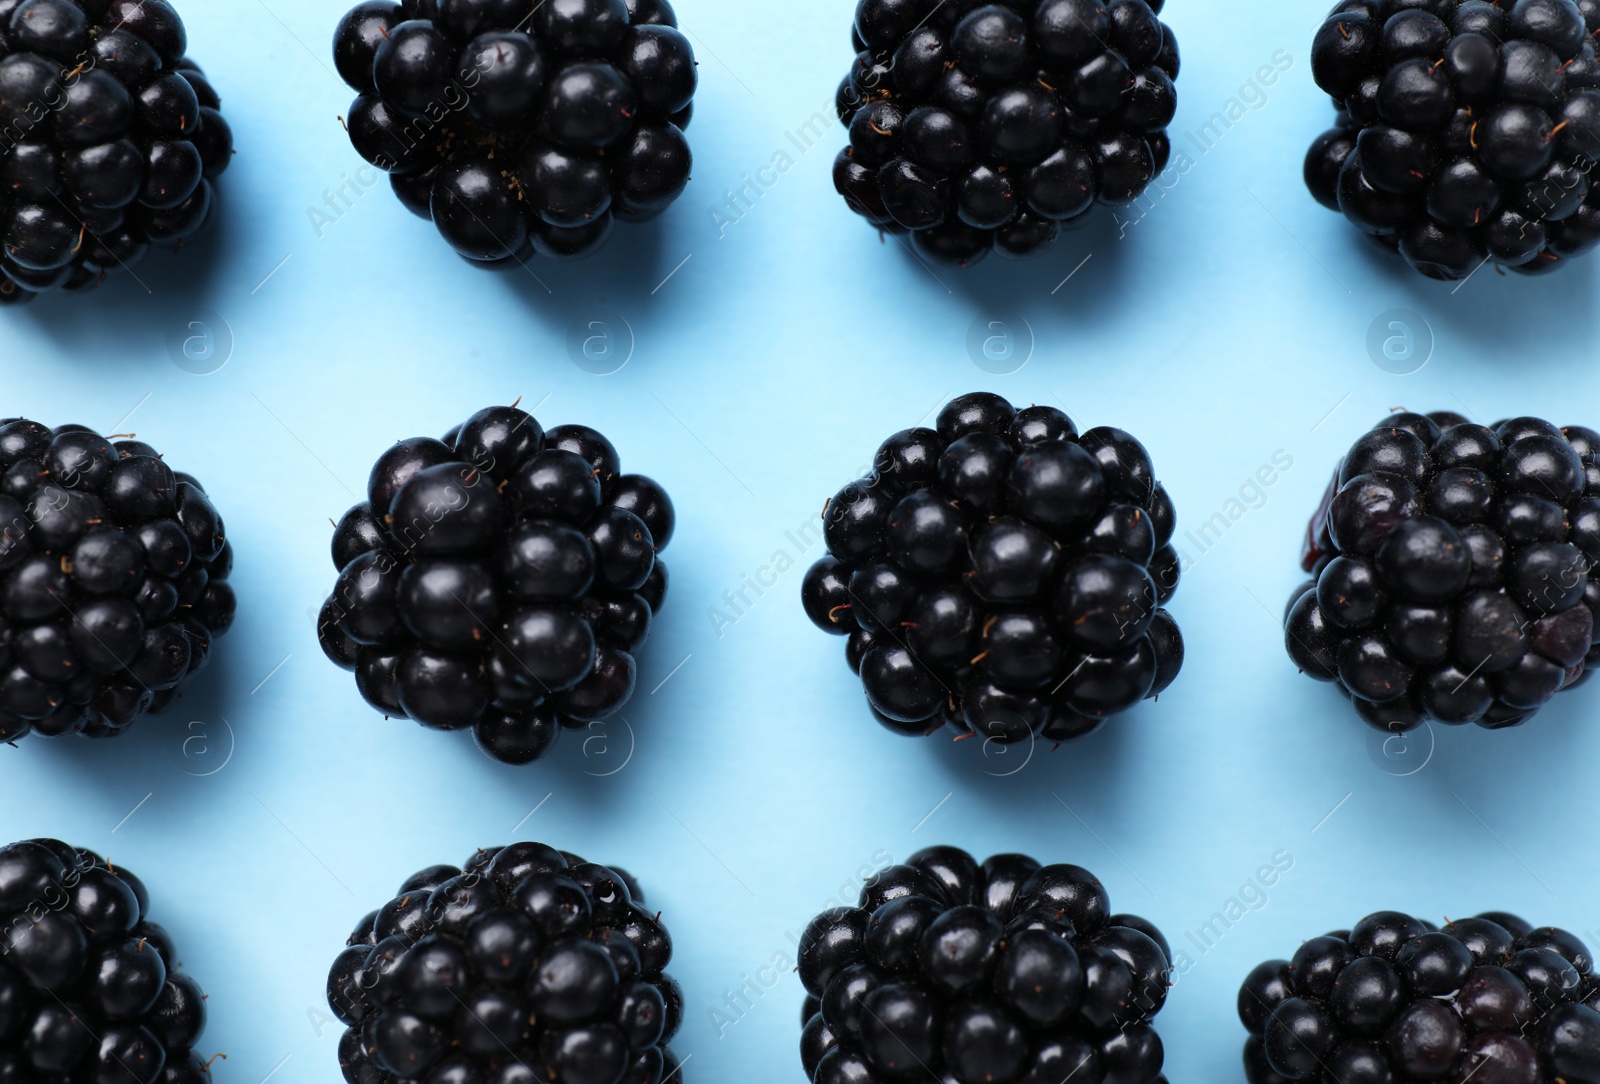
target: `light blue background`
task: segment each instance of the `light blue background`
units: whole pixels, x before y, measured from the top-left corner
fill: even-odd
[[[1234,991],[1249,966],[1383,906],[1441,917],[1502,907],[1579,930],[1598,930],[1592,795],[1598,688],[1563,695],[1523,732],[1442,731],[1386,758],[1332,690],[1297,676],[1281,648],[1277,615],[1295,582],[1301,532],[1342,449],[1393,406],[1600,423],[1593,261],[1530,282],[1484,270],[1458,290],[1413,277],[1311,201],[1299,180],[1303,147],[1332,119],[1305,57],[1320,11],[1306,4],[1169,5],[1185,56],[1174,142],[1201,126],[1283,49],[1293,66],[1187,173],[1172,175],[1124,240],[1108,221],[1068,237],[1042,262],[930,273],[846,212],[828,173],[844,134],[826,118],[849,53],[847,0],[792,4],[681,0],[702,61],[690,190],[654,227],[626,228],[591,262],[496,273],[469,268],[379,186],[318,231],[309,212],[360,166],[337,121],[351,99],[324,56],[339,4],[314,0],[188,0],[191,48],[220,88],[241,152],[224,180],[219,228],[179,260],[154,259],[92,298],[61,297],[3,314],[4,413],[138,433],[208,485],[237,549],[238,623],[191,694],[116,743],[30,741],[0,753],[0,838],[53,834],[102,851],[140,873],[211,1000],[204,1050],[227,1052],[219,1080],[335,1082],[337,1027],[324,1015],[323,978],[349,927],[416,869],[520,836],[633,869],[674,934],[688,1016],[677,1046],[692,1081],[798,1080],[799,980],[787,973],[728,1025],[711,1020],[727,992],[791,949],[791,936],[865,866],[937,842],[1087,864],[1105,879],[1116,907],[1148,915],[1193,959],[1160,1019],[1173,1082],[1240,1079]],[[1278,451],[1294,462],[1189,569],[1173,606],[1190,646],[1185,673],[1170,691],[1081,744],[987,758],[975,742],[899,739],[870,722],[838,641],[811,629],[797,602],[802,567],[821,552],[789,541],[889,432],[925,420],[950,395],[979,388],[1067,408],[1081,426],[1119,424],[1144,439],[1188,529],[1221,511]],[[317,649],[312,616],[332,584],[328,526],[363,492],[370,463],[396,437],[443,431],[481,406],[521,398],[548,424],[582,420],[612,436],[627,467],[661,479],[680,511],[668,601],[643,658],[638,695],[608,737],[568,734],[554,756],[525,770],[490,763],[467,740],[381,719]],[[1294,867],[1206,954],[1187,939],[1281,850]],[[1368,357],[1368,327],[1397,308],[1432,358],[1411,376],[1384,371]],[[619,373],[596,376],[573,363],[568,341],[597,319],[633,353]],[[968,330],[1008,320],[1021,369],[1001,376],[974,365]],[[725,230],[712,209],[782,150],[793,163]],[[195,320],[227,363],[209,376],[184,371],[172,354]],[[749,576],[777,582],[719,632],[710,613]],[[820,112],[826,138],[804,154],[786,138]],[[764,572],[781,551],[796,567]]]

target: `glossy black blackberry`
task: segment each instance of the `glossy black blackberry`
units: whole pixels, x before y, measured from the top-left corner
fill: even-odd
[[[1600,32],[1600,3],[1582,0],[1343,0],[1318,30],[1312,46],[1313,76],[1338,109],[1337,126],[1314,141],[1305,162],[1305,179],[1314,197],[1431,278],[1463,279],[1488,262],[1529,274],[1548,272],[1600,242],[1600,188],[1589,177],[1600,154],[1600,68],[1594,36]]]
[[[1179,53],[1172,30],[1157,19],[1163,0],[1009,0],[1005,4],[927,0],[859,0],[854,27],[855,63],[837,92],[837,111],[851,138],[834,163],[834,183],[850,208],[882,230],[905,235],[926,258],[967,265],[993,250],[1014,259],[1041,254],[1063,229],[1082,223],[1098,204],[1122,204],[1137,198],[1166,166],[1171,150],[1166,130],[1175,113]]]
[[[334,36],[334,58],[341,77],[358,92],[345,125],[360,156],[391,175],[393,191],[409,210],[431,220],[457,253],[474,262],[525,261],[535,255],[567,260],[593,252],[608,238],[614,221],[641,222],[658,216],[683,192],[693,161],[685,135],[697,80],[695,55],[667,0],[551,0],[533,5],[505,0],[363,0],[342,19]]]
[[[1305,674],[1340,685],[1368,724],[1398,733],[1430,719],[1495,729],[1519,725],[1559,691],[1579,684],[1600,654],[1600,568],[1600,433],[1522,416],[1485,429],[1453,413],[1392,414],[1356,442],[1343,460],[1309,528],[1302,565],[1314,578],[1296,590],[1286,615],[1288,653]]]
[[[1053,1084],[1070,1081],[1164,1084],[1162,1043],[1151,1023],[1166,1001],[1172,967],[1169,947],[1157,928],[1137,916],[1112,914],[1107,891],[1087,869],[1063,864],[1045,866],[1019,853],[995,855],[981,863],[955,847],[934,846],[868,879],[857,906],[828,909],[810,922],[799,944],[798,972],[808,994],[800,1052],[807,1079],[818,1084],[874,1084],[908,1080],[923,1084]]]
[[[1441,928],[1398,912],[1379,912],[1363,919],[1353,928],[1305,941],[1289,960],[1271,960],[1253,969],[1240,990],[1237,1011],[1249,1034],[1243,1057],[1247,1084],[1336,1081],[1342,1084],[1386,1084],[1399,1081],[1481,1081],[1490,1084],[1556,1084],[1600,1079],[1600,978],[1593,973],[1593,955],[1575,935],[1553,927],[1535,929],[1511,914],[1494,912],[1454,921]]]
[[[1179,558],[1171,543],[1176,514],[1143,446],[1124,430],[1101,426],[1080,434],[1067,414],[1046,405],[1017,409],[996,394],[972,393],[953,400],[938,414],[936,429],[914,428],[893,435],[878,449],[872,474],[846,486],[825,507],[823,536],[830,552],[810,568],[801,587],[805,612],[821,630],[848,637],[847,660],[861,678],[872,713],[887,728],[906,735],[930,734],[944,725],[1000,743],[1077,738],[1170,685],[1182,664],[1183,642],[1176,623],[1163,607],[1178,586]]]
[[[667,1046],[682,1022],[684,1000],[678,983],[664,972],[673,952],[670,936],[631,875],[617,867],[604,867],[536,842],[479,850],[462,867],[432,866],[407,879],[394,899],[362,919],[330,970],[327,991],[332,1011],[349,1028],[339,1045],[340,1065],[349,1084],[382,1084],[415,1080],[438,1084],[659,1084],[677,1072],[678,1062]]]
[[[622,473],[617,451],[600,432],[575,424],[544,430],[535,418],[513,406],[485,408],[438,440],[421,436],[400,441],[379,457],[369,478],[368,500],[350,509],[336,527],[331,551],[339,577],[319,619],[319,638],[327,657],[355,674],[358,691],[377,710],[440,730],[472,729],[482,750],[505,763],[526,764],[548,752],[562,727],[582,728],[619,712],[635,689],[636,657],[666,594],[668,569],[656,554],[669,543],[676,522],[672,503],[660,485],[642,475]]]
[[[26,301],[42,291],[93,289],[108,275],[136,266],[152,246],[178,248],[204,228],[215,201],[214,183],[232,159],[233,139],[215,90],[185,53],[186,37],[182,20],[166,0],[0,0],[0,303]]]
[[[213,641],[231,628],[237,600],[227,580],[234,560],[221,518],[195,477],[171,470],[150,445],[131,439],[112,440],[76,424],[49,429],[26,419],[0,419],[0,742],[13,742],[30,734],[114,737],[144,713],[165,708],[208,661]]]
[[[20,1084],[66,1081],[130,1084],[209,1084],[211,1063],[193,1052],[207,1019],[205,997],[196,981],[182,970],[170,935],[148,919],[150,900],[140,879],[94,854],[53,840],[34,840],[0,847],[0,1080]]]

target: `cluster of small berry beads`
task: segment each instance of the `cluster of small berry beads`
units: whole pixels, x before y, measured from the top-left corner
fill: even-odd
[[[857,58],[838,92],[837,109],[851,139],[834,163],[834,184],[851,209],[885,231],[906,233],[921,254],[940,261],[970,265],[991,250],[1018,259],[1044,252],[1064,226],[1080,223],[1098,203],[1120,204],[1137,198],[1167,163],[1171,148],[1165,129],[1174,116],[1179,55],[1174,33],[1157,18],[1163,0],[1016,0],[987,4],[933,0],[860,0],[853,29]]]
[[[1089,871],[1069,864],[1044,866],[1021,854],[998,854],[980,864],[960,849],[938,845],[870,879],[857,907],[827,910],[812,921],[799,944],[798,971],[807,992],[800,1052],[807,1076],[815,1084],[876,1084],[898,1080],[932,1084],[1057,1084],[1065,1081],[1162,1084],[1163,1046],[1150,1022],[1163,1006],[1169,986],[1170,950],[1158,929],[1137,916],[1111,914],[1107,891]]]
[[[1475,1084],[1570,1084],[1600,1079],[1600,981],[1592,972],[1592,955],[1576,936],[1554,927],[1534,929],[1517,916],[1497,912],[1451,922],[1440,931],[1425,921],[1395,912],[1379,912],[1346,929],[1304,942],[1291,959],[1265,962],[1250,973],[1239,993],[1238,1013],[1249,1033],[1244,1056],[1247,1083],[1334,1082],[1341,1084],[1393,1084],[1398,1081],[1469,1081]]]
[[[1314,141],[1306,160],[1304,176],[1313,195],[1431,278],[1462,279],[1490,260],[1523,273],[1544,273],[1600,242],[1600,189],[1589,177],[1600,155],[1600,67],[1593,35],[1600,30],[1600,1],[1577,0],[1343,0],[1319,29],[1312,48],[1313,75],[1339,109],[1337,126]]]
[[[134,439],[113,441],[81,426],[46,427],[24,419],[0,420],[0,741],[13,742],[31,733],[49,736],[79,733],[98,738],[116,735],[142,714],[164,708],[207,661],[213,640],[231,628],[237,600],[227,580],[234,559],[221,518],[194,477],[170,470],[153,447]]]
[[[436,1084],[655,1084],[677,1078],[678,1062],[666,1045],[681,1025],[684,1001],[680,987],[665,971],[672,953],[671,939],[629,874],[534,842],[478,851],[462,868],[435,865],[407,879],[394,899],[362,920],[329,973],[328,1000],[336,1016],[349,1027],[338,1048],[345,1078],[351,1084],[422,1080]]]
[[[535,253],[559,259],[586,255],[607,240],[614,220],[641,222],[659,215],[681,194],[689,179],[692,155],[685,137],[697,76],[693,51],[665,0],[406,0],[365,0],[343,18],[334,37],[334,56],[340,76],[359,93],[346,120],[351,141],[361,157],[391,174],[392,189],[409,210],[431,220],[456,251],[471,261],[525,261]]]
[[[219,113],[220,99],[196,64],[186,58],[186,33],[178,13],[163,0],[0,0],[0,287],[0,302],[29,300],[39,291],[92,289],[109,274],[134,267],[152,246],[178,246],[202,230],[214,205],[213,181],[227,168],[233,153],[232,131]]]
[[[336,527],[331,550],[339,578],[318,619],[320,642],[329,659],[354,672],[361,696],[382,712],[443,730],[472,729],[482,750],[505,763],[528,764],[548,751],[562,727],[580,728],[613,715],[630,699],[636,680],[635,657],[667,592],[667,569],[656,555],[671,539],[675,521],[672,503],[660,485],[642,475],[622,474],[618,452],[602,434],[578,424],[544,430],[532,416],[512,406],[483,409],[440,440],[420,437],[399,441],[380,457],[369,476],[368,500],[350,509]]]
[[[897,433],[879,447],[872,474],[843,488],[824,510],[824,537],[830,553],[810,567],[801,589],[806,613],[820,629],[849,637],[846,653],[878,721],[895,732],[920,736],[946,725],[1006,745],[1035,736],[1058,742],[1086,735],[1110,717],[1165,689],[1180,671],[1184,648],[1176,623],[1162,606],[1178,586],[1179,560],[1170,542],[1176,521],[1173,507],[1142,445],[1126,431],[1102,426],[1079,435],[1069,416],[1049,406],[1017,409],[996,394],[972,393],[953,400],[937,415],[936,430],[916,428]]]
[[[1286,647],[1300,669],[1315,679],[1338,682],[1368,723],[1393,733],[1419,726],[1425,719],[1497,729],[1521,724],[1557,692],[1580,682],[1600,652],[1600,581],[1590,571],[1600,552],[1600,433],[1523,416],[1487,428],[1450,413],[1390,415],[1356,442],[1345,457],[1309,530],[1303,565],[1315,578],[1296,591],[1286,616]]]
[[[94,1084],[210,1084],[209,1064],[192,1053],[206,1023],[205,997],[195,980],[181,972],[173,942],[163,927],[148,921],[149,897],[140,879],[95,855],[54,840],[34,840],[0,847],[0,1081],[19,1084],[74,1081]]]

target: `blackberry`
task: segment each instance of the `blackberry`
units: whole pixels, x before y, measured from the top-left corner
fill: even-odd
[[[178,248],[204,228],[215,201],[214,183],[232,159],[233,139],[217,94],[197,65],[185,57],[186,34],[178,13],[163,0],[0,0],[0,285],[0,303],[30,300],[37,293],[62,289],[81,291],[98,286],[108,274],[136,266],[152,246]]]
[[[209,1084],[210,1066],[193,1052],[207,1021],[205,996],[193,978],[180,970],[172,939],[161,926],[148,920],[150,898],[139,878],[96,855],[53,840],[33,840],[0,847],[0,1081],[139,1082],[143,1084]]]
[[[474,262],[525,261],[534,254],[568,260],[594,251],[608,238],[614,221],[642,222],[660,215],[683,191],[690,177],[691,152],[683,131],[690,121],[697,63],[668,0],[551,0],[533,5],[506,0],[364,0],[340,20],[332,49],[339,74],[358,93],[345,124],[355,150],[389,175],[401,204],[434,224],[458,254]]]
[[[847,660],[861,678],[872,713],[886,728],[907,735],[930,734],[944,725],[1003,744],[1077,738],[1170,685],[1182,666],[1183,640],[1165,605],[1177,587],[1180,559],[1171,543],[1176,514],[1143,446],[1124,430],[1101,426],[1080,434],[1067,414],[1046,405],[1017,409],[996,394],[972,393],[953,400],[938,415],[936,427],[901,430],[879,446],[872,474],[842,488],[824,510],[824,537],[829,553],[811,566],[801,587],[805,612],[821,630],[848,637]]]
[[[1545,273],[1600,242],[1600,189],[1588,180],[1600,152],[1600,67],[1594,35],[1600,32],[1600,5],[1588,0],[1343,0],[1318,30],[1311,51],[1314,78],[1338,109],[1336,126],[1314,141],[1305,161],[1305,179],[1314,197],[1430,278],[1460,280],[1489,260],[1522,273]]]
[[[938,0],[859,0],[854,27],[855,62],[837,92],[836,107],[851,139],[834,163],[834,184],[850,208],[883,231],[905,234],[926,258],[967,265],[993,251],[1020,259],[1045,252],[1062,229],[1081,224],[1099,204],[1122,204],[1136,199],[1166,166],[1172,149],[1165,129],[1175,114],[1179,54],[1174,32],[1157,18],[1164,0],[1016,0],[987,4]]]
[[[220,516],[195,477],[170,469],[152,446],[134,439],[108,439],[80,425],[51,428],[23,419],[0,420],[0,741],[15,742],[31,733],[53,736],[78,733],[97,738],[118,735],[141,715],[168,705],[208,661],[213,640],[231,628],[237,601],[228,580],[234,557]]]
[[[1600,568],[1600,433],[1581,427],[1558,428],[1537,418],[1519,417],[1485,428],[1450,412],[1391,414],[1356,442],[1342,461],[1310,527],[1301,564],[1314,577],[1293,594],[1286,616],[1286,646],[1299,669],[1316,679],[1338,683],[1367,722],[1383,731],[1403,732],[1431,719],[1495,729],[1519,725],[1559,691],[1579,684],[1600,654]]]
[[[416,1080],[494,1084],[660,1084],[679,1069],[668,1045],[683,1020],[683,993],[665,969],[672,955],[671,938],[632,877],[620,868],[601,866],[536,842],[479,850],[462,867],[432,866],[405,880],[395,898],[362,919],[330,970],[327,991],[332,1012],[349,1027],[338,1047],[341,1067],[349,1084],[380,1084]]]
[[[672,503],[658,483],[638,474],[623,474],[616,449],[602,434],[579,424],[546,429],[515,405],[482,409],[440,440],[418,437],[400,441],[379,457],[369,477],[368,500],[350,509],[335,528],[331,552],[339,577],[319,619],[319,641],[330,660],[355,673],[358,691],[377,710],[439,730],[473,729],[480,748],[501,762],[526,765],[548,751],[562,727],[579,729],[616,714],[635,689],[636,656],[666,595],[668,569],[656,554],[669,543],[676,522]]]
[[[1451,922],[1442,928],[1398,912],[1378,912],[1346,930],[1305,941],[1290,959],[1264,962],[1248,975],[1238,996],[1238,1013],[1249,1034],[1243,1056],[1248,1084],[1335,1080],[1348,1084],[1418,1080],[1481,1081],[1496,1084],[1548,1084],[1600,1078],[1600,978],[1593,973],[1591,952],[1571,933],[1552,927],[1535,929],[1513,915],[1495,912]]]
[[[1150,1023],[1166,1001],[1171,973],[1170,948],[1157,928],[1137,916],[1112,914],[1106,890],[1090,872],[1075,865],[1043,865],[1022,854],[998,854],[981,863],[958,848],[935,845],[869,879],[856,906],[830,909],[812,919],[799,944],[798,971],[808,994],[800,1051],[807,1079],[822,1084],[916,1081],[920,1084],[1058,1084],[1062,1081],[1115,1081],[1121,1084],[1164,1084],[1162,1042]]]

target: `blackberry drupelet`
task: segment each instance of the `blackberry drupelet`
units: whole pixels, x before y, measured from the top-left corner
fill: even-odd
[[[1495,912],[1451,922],[1442,928],[1398,912],[1378,912],[1353,927],[1304,942],[1291,959],[1265,962],[1250,972],[1239,993],[1238,1013],[1250,1035],[1243,1052],[1247,1084],[1283,1084],[1295,1081],[1338,1081],[1342,1084],[1389,1084],[1396,1081],[1470,1081],[1485,1084],[1557,1084],[1600,1079],[1600,986],[1589,950],[1571,933],[1552,927],[1535,929],[1513,915]]]
[[[1343,460],[1308,531],[1302,565],[1314,578],[1297,589],[1287,610],[1285,639],[1289,655],[1304,673],[1339,685],[1366,721],[1382,731],[1402,732],[1432,720],[1497,729],[1521,724],[1558,691],[1578,685],[1600,654],[1600,568],[1600,433],[1521,416],[1486,429],[1450,412],[1392,414],[1356,442]]]
[[[328,974],[328,1000],[336,1016],[349,1027],[339,1045],[339,1060],[349,1084],[381,1084],[417,1080],[437,1084],[659,1084],[676,1073],[679,1063],[667,1046],[683,1020],[683,991],[665,971],[672,954],[671,938],[629,874],[535,842],[477,851],[463,867],[432,866],[407,879],[394,899],[362,919]]]
[[[639,474],[622,474],[618,452],[602,434],[578,424],[546,429],[514,406],[485,408],[438,440],[420,436],[400,441],[378,458],[368,482],[368,500],[350,509],[335,528],[331,552],[339,576],[319,618],[319,639],[328,658],[356,675],[357,690],[377,710],[440,730],[473,729],[480,748],[502,763],[528,764],[548,751],[562,727],[581,728],[612,716],[629,700],[635,686],[635,660],[667,591],[667,568],[656,554],[669,543],[676,522],[672,503],[659,484]]]
[[[614,221],[642,222],[658,216],[682,193],[690,177],[691,153],[685,135],[697,83],[696,60],[667,0],[550,0],[532,5],[505,0],[363,0],[342,19],[334,36],[334,58],[340,75],[358,93],[345,123],[355,150],[390,176],[395,195],[413,213],[432,220],[452,248],[472,262],[525,261],[534,254],[567,260],[593,252],[608,238]]]
[[[139,878],[93,854],[53,840],[34,840],[0,847],[0,1080],[19,1083],[68,1081],[127,1084],[210,1084],[210,1064],[193,1053],[207,1020],[205,996],[193,978],[180,970],[171,936],[148,918],[149,897]]]
[[[1098,204],[1122,204],[1137,198],[1166,166],[1171,149],[1166,130],[1175,113],[1179,52],[1172,30],[1157,19],[1163,0],[1011,0],[987,5],[969,0],[859,0],[854,27],[855,62],[838,90],[836,109],[851,138],[834,163],[834,184],[850,208],[883,231],[905,234],[926,258],[967,265],[993,251],[1017,259],[1042,253],[1064,228],[1081,224]]]
[[[163,0],[0,0],[0,285],[0,303],[26,301],[43,291],[93,289],[109,274],[134,267],[152,246],[176,248],[201,231],[213,210],[214,183],[232,159],[233,139],[214,88],[186,53],[186,33],[177,12]]]
[[[13,742],[29,734],[114,737],[144,713],[165,708],[207,662],[213,641],[231,628],[237,600],[227,580],[234,560],[221,518],[195,477],[171,470],[150,445],[131,439],[112,440],[76,424],[50,429],[26,419],[0,420],[0,742]]]
[[[849,637],[846,655],[879,722],[897,733],[921,736],[948,724],[960,732],[1011,745],[1037,736],[1056,742],[1087,735],[1109,718],[1166,689],[1180,670],[1184,645],[1176,623],[1163,607],[1178,586],[1179,558],[1172,544],[1175,510],[1142,445],[1124,430],[1101,426],[1080,434],[1068,415],[1049,406],[1017,408],[995,394],[973,393],[953,399],[938,415],[936,429],[914,428],[893,435],[878,448],[872,473],[842,489],[824,511],[824,538],[830,552],[810,568],[801,587],[805,612],[821,630]]]
[[[1019,853],[994,855],[982,863],[955,847],[935,845],[869,879],[857,907],[826,910],[810,923],[799,944],[798,970],[807,993],[800,1053],[807,1078],[817,1084],[874,1084],[908,1080],[923,1084],[1050,1084],[1070,1081],[1164,1084],[1162,1042],[1150,1023],[1166,1002],[1171,972],[1170,948],[1157,928],[1135,915],[1112,915],[1107,891],[1089,871],[1069,864],[1044,866]]]
[[[1584,0],[1343,0],[1318,30],[1312,46],[1313,76],[1338,109],[1337,126],[1314,141],[1305,161],[1305,180],[1315,198],[1433,279],[1464,279],[1488,261],[1525,273],[1545,273],[1600,242],[1600,190],[1589,177],[1600,154],[1600,66],[1594,36],[1600,32],[1600,3]]]

